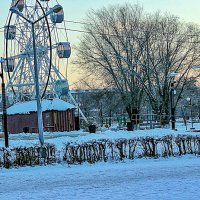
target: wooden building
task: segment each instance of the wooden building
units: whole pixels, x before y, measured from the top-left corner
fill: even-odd
[[[51,100],[43,100],[42,103],[42,111],[44,131],[51,132],[56,132],[71,131],[75,130],[75,106],[64,101],[59,99],[55,99]],[[28,101],[26,102],[18,103],[12,106],[7,109],[8,119],[8,132],[12,134],[16,133],[20,133],[24,132],[29,133],[37,133],[38,131],[37,112],[37,105],[36,101]]]

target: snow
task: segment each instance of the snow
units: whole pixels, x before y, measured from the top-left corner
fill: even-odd
[[[46,143],[48,143],[55,144],[58,150],[61,150],[64,146],[64,144],[68,142],[81,144],[80,143],[91,141],[94,140],[107,139],[114,140],[122,138],[128,139],[138,137],[144,137],[151,136],[156,138],[165,136],[166,135],[172,135],[176,136],[179,134],[186,135],[184,134],[193,135],[199,135],[200,133],[200,132],[191,132],[190,130],[190,126],[192,125],[188,125],[188,129],[187,131],[184,125],[180,123],[179,125],[177,122],[177,131],[172,130],[169,128],[160,128],[148,130],[137,130],[133,131],[119,130],[113,128],[109,129],[102,129],[92,134],[88,132],[86,132],[82,130],[78,131],[66,132],[55,132],[57,133],[49,132],[45,132],[44,135],[44,139]],[[9,135],[9,139],[10,147],[28,146],[32,146],[36,144],[39,144],[38,134],[26,134],[22,133],[20,134],[11,134]],[[195,122],[194,126],[196,130],[200,130],[200,124]],[[0,137],[0,147],[4,147],[4,139]]]
[[[12,106],[7,109],[7,113],[8,115],[21,114],[29,114],[31,112],[36,112],[37,110],[37,102],[35,101],[27,101],[29,102],[18,103]],[[75,107],[75,106],[71,104],[60,99],[56,98],[57,99],[49,100],[42,100],[42,111],[53,110],[64,111],[68,109],[74,109]]]
[[[198,156],[186,155],[188,156],[153,159],[143,159],[125,160],[122,162],[110,161],[106,163],[101,162],[91,165],[87,163],[80,165],[68,165],[63,162],[60,164],[54,164],[46,166],[28,167],[23,167],[16,169],[0,169],[0,200],[16,200],[27,199],[36,200],[40,199],[57,200],[63,200],[67,199],[74,200],[88,200],[92,199],[125,200],[133,199],[142,200],[172,200],[178,200],[187,199],[198,200],[200,193],[200,164]],[[137,130],[133,131],[119,130],[114,127],[107,129],[99,129],[97,133],[91,134],[82,130],[70,132],[44,133],[45,142],[55,144],[58,150],[61,150],[66,142],[81,143],[93,140],[106,139],[114,140],[122,138],[147,137],[145,136],[161,137],[167,135],[176,135],[180,134],[199,135],[199,132],[190,132],[191,124],[188,125],[188,131],[182,123],[177,123],[177,132],[168,128],[161,128],[149,130]],[[20,146],[31,146],[35,144],[39,144],[38,134],[15,134],[9,136],[10,148]],[[0,137],[0,147],[4,147],[4,139]],[[195,130],[200,130],[200,124],[194,123]]]
[[[128,161],[115,163],[100,163],[93,165],[86,164],[80,165],[74,165],[70,166],[63,164],[41,167],[28,167],[16,169],[0,169],[0,200],[16,200],[27,199],[36,200],[40,199],[49,200],[64,200],[68,199],[73,200],[90,200],[94,199],[99,200],[105,199],[110,200],[128,200],[132,199],[143,200],[172,200],[170,199],[177,200],[187,199],[198,200],[200,195],[199,186],[200,188],[200,166],[199,157],[187,156],[182,157],[165,159],[137,159],[133,161]]]

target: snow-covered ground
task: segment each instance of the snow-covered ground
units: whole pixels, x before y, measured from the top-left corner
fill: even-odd
[[[92,199],[101,200],[108,199],[117,200],[129,200],[133,199],[140,200],[199,200],[200,194],[200,164],[199,157],[187,156],[186,157],[182,157],[166,159],[137,159],[133,161],[129,161],[114,163],[100,163],[93,165],[86,164],[82,165],[73,165],[69,167],[68,165],[58,165],[38,167],[28,167],[16,169],[0,169],[0,200],[23,200],[27,199],[36,200],[40,199],[45,200],[88,200]]]
[[[67,199],[74,200],[106,199],[119,200],[123,199],[152,200],[180,200],[184,199],[189,200],[195,200],[199,199],[200,193],[200,157],[190,156],[182,156],[184,157],[149,159],[136,159],[132,161],[128,160],[121,162],[109,162],[107,163],[101,162],[91,165],[85,163],[82,165],[74,165],[60,164],[38,167],[27,167],[15,169],[0,169],[0,200],[23,200],[27,199],[36,200],[40,199],[55,200]],[[61,150],[66,142],[80,143],[96,139],[111,139],[141,137],[151,136],[158,137],[171,134],[174,135],[182,134],[199,135],[199,132],[190,132],[190,125],[187,131],[182,124],[177,124],[177,131],[161,128],[163,129],[128,131],[112,129],[98,131],[94,134],[90,134],[82,130],[65,133],[44,133],[45,142],[56,144],[57,149]],[[10,147],[23,146],[31,146],[39,143],[38,138],[38,134],[17,134],[9,136]],[[4,147],[4,139],[0,137],[0,147]],[[196,130],[200,130],[200,124],[195,124]]]
[[[177,123],[176,125],[177,131],[172,130],[169,128],[160,128],[148,130],[140,130],[130,131],[122,130],[118,130],[114,128],[101,130],[93,134],[91,134],[82,130],[78,131],[66,132],[48,133],[44,133],[45,142],[55,144],[58,150],[61,150],[64,146],[64,144],[68,142],[77,143],[87,142],[88,141],[102,139],[109,139],[114,140],[120,138],[125,138],[144,137],[148,136],[161,137],[165,135],[174,135],[182,134],[199,135],[200,133],[200,132],[191,132],[190,130],[191,124],[189,124],[187,128],[189,130],[186,130],[186,128],[183,124],[179,124]],[[35,144],[39,144],[38,134],[27,134],[21,133],[23,134],[15,134],[9,135],[9,142],[11,149],[12,147],[23,146],[32,146]],[[0,147],[4,147],[4,139],[0,137]],[[200,130],[200,124],[196,123],[195,125],[194,123],[195,130]]]

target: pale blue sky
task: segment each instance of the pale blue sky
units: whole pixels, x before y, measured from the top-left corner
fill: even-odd
[[[58,0],[59,3],[64,6],[65,10],[66,17],[71,20],[83,20],[88,9],[94,8],[92,9],[100,8],[103,6],[107,6],[110,4],[121,4],[127,2],[133,3],[137,3],[137,2],[141,3],[146,11],[153,11],[158,10],[167,11],[177,15],[178,16],[182,19],[186,21],[191,21],[200,24],[200,16],[199,12],[200,8],[200,0]],[[1,26],[4,25],[4,22],[7,16],[11,0],[1,0],[1,4],[0,8],[1,18],[0,22]],[[56,0],[51,0],[54,1]]]
[[[198,23],[200,26],[200,0],[57,0],[64,7],[65,13],[65,19],[67,20],[80,21],[84,21],[85,15],[89,9],[97,9],[106,6],[114,4],[122,4],[128,2],[133,4],[138,2],[143,6],[145,11],[149,12],[153,12],[159,10],[164,12],[166,11],[176,15],[182,19],[183,21],[190,22]],[[1,0],[0,12],[1,14],[0,27],[4,26],[6,21],[11,0]],[[71,41],[75,43],[77,42],[80,35],[80,33],[70,32],[68,34]],[[81,29],[80,25],[72,24],[67,24],[68,28],[75,29]],[[1,40],[2,41],[3,34],[0,34]],[[55,0],[51,0],[52,2],[56,2]]]
[[[158,10],[171,13],[177,16],[182,20],[186,22],[191,22],[196,23],[200,25],[200,0],[57,0],[64,8],[65,14],[65,20],[80,21],[84,22],[85,15],[89,9],[97,9],[106,6],[114,4],[122,4],[126,2],[136,4],[134,3],[139,3],[143,6],[145,11],[149,12],[153,12]],[[4,27],[8,13],[11,0],[1,0],[0,13],[0,27]],[[80,37],[81,37],[81,33],[72,32],[68,32],[69,41],[71,42],[72,46],[78,42]],[[82,26],[77,24],[68,23],[67,28],[73,29],[77,29],[82,30]],[[2,49],[3,45],[3,34],[1,31],[0,36],[0,54],[3,55]],[[49,1],[56,2],[55,0],[51,0]],[[74,81],[74,76],[72,78]]]
[[[178,16],[182,19],[186,21],[191,21],[200,24],[200,16],[199,12],[200,8],[200,0],[64,0],[59,2],[63,2],[63,5],[67,8],[68,14],[67,14],[69,18],[77,19],[81,19],[84,18],[85,13],[88,9],[92,8],[94,9],[109,5],[110,4],[121,4],[127,2],[133,3],[133,4],[138,2],[141,3],[146,11],[154,11],[158,10],[167,11],[172,13]]]

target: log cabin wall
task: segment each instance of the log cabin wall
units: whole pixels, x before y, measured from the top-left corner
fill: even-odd
[[[56,132],[71,131],[75,130],[75,122],[74,111],[73,109],[69,109],[65,111],[47,111],[43,112],[43,121],[44,131],[51,132]],[[38,129],[37,114],[36,112],[33,112],[29,114],[22,114],[8,115],[8,132],[12,134],[17,133],[27,132],[32,133],[38,133]]]
[[[71,131],[75,130],[75,122],[74,111],[72,110],[68,110],[66,111],[59,111],[52,113],[53,115],[53,119],[54,123],[55,131],[61,131],[59,132],[67,131]]]
[[[12,133],[16,133],[29,132],[29,133],[38,132],[37,127],[38,127],[37,122],[37,113],[33,113],[29,114],[22,114],[8,115],[8,132],[12,134]],[[25,130],[26,128],[26,132]]]

